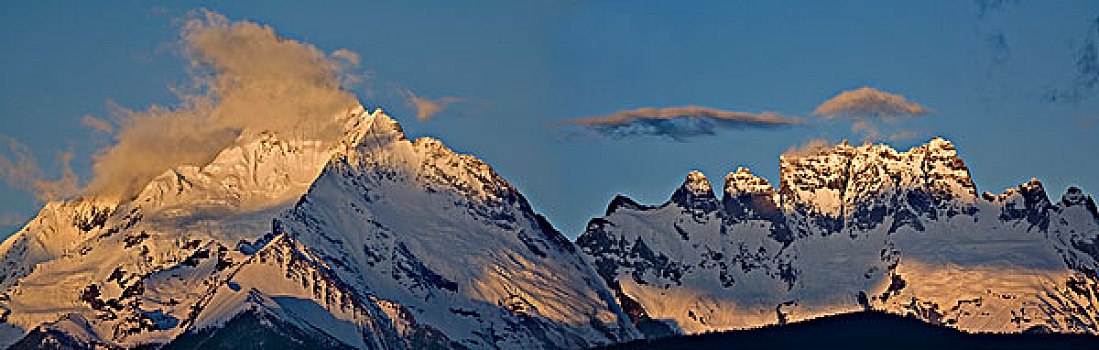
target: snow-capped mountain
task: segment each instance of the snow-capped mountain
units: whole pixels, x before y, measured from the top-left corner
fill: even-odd
[[[851,146],[845,143],[806,155],[782,157],[779,190],[742,168],[726,176],[723,197],[718,200],[702,173],[692,172],[666,204],[646,207],[620,195],[612,201],[604,217],[593,219],[576,243],[615,292],[621,305],[641,330],[650,335],[756,327],[867,309],[905,314],[968,331],[1019,332],[1024,330],[1099,333],[1099,286],[1096,274],[1099,258],[1099,218],[1093,200],[1074,187],[1055,203],[1051,202],[1037,179],[1000,194],[978,196],[967,169],[951,142],[937,138],[903,153],[884,145]]]
[[[1092,198],[1075,188],[1053,203],[1036,180],[996,195],[979,195],[953,145],[941,138],[903,153],[881,145],[840,145],[808,155],[783,157],[780,189],[742,168],[728,175],[720,199],[702,173],[693,172],[662,206],[644,206],[623,196],[615,197],[603,218],[594,219],[574,245],[532,209],[523,196],[483,161],[454,152],[435,139],[407,140],[395,119],[357,107],[331,117],[345,129],[341,139],[325,141],[249,129],[208,164],[168,169],[130,199],[87,197],[47,204],[35,219],[0,246],[0,345],[13,347],[200,348],[261,347],[278,344],[319,348],[582,348],[668,334],[760,326],[867,309],[906,314],[969,331],[1042,331],[1098,333],[1099,216]]]
[[[84,342],[120,345],[165,341],[175,334],[157,328],[182,319],[178,314],[210,284],[216,282],[215,274],[223,270],[230,260],[240,261],[244,258],[231,250],[242,237],[261,236],[270,229],[271,219],[294,204],[314,180],[338,146],[314,140],[284,139],[270,133],[245,130],[235,144],[219,153],[209,164],[168,170],[151,181],[138,195],[127,199],[81,198],[47,204],[35,219],[0,246],[0,253],[5,265],[4,295],[0,300],[3,344],[9,344],[37,326],[57,321],[56,327],[73,326],[64,334]],[[171,288],[166,288],[163,300],[152,300],[158,292],[147,293],[153,281],[168,273],[180,280]],[[333,116],[337,121],[349,121],[370,116],[360,107]],[[201,260],[216,254],[219,268],[202,270]],[[200,268],[181,275],[177,269]]]
[[[72,346],[200,348],[276,342],[331,348],[580,348],[638,338],[639,334],[615,302],[613,295],[572,244],[531,209],[525,199],[486,164],[471,156],[456,154],[434,139],[406,140],[398,124],[379,110],[369,114],[360,107],[334,117],[347,125],[342,140],[332,143],[246,130],[236,145],[221,152],[209,165],[171,169],[150,182],[135,198],[104,204],[84,199],[49,204],[28,226],[3,244],[4,293],[0,301],[3,344],[20,348],[47,344]]]

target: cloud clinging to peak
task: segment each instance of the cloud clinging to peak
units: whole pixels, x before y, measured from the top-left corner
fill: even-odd
[[[89,116],[83,123],[95,130],[108,133],[114,140],[113,144],[94,155],[94,176],[85,190],[87,194],[124,197],[132,196],[151,179],[169,169],[183,165],[203,166],[243,135],[268,131],[320,141],[333,141],[339,136],[342,124],[333,116],[359,103],[344,85],[357,82],[354,76],[345,73],[359,62],[358,55],[344,49],[327,54],[312,45],[280,36],[271,27],[247,21],[231,21],[219,14],[200,10],[184,23],[179,41],[185,59],[189,60],[190,85],[175,89],[180,101],[174,106],[153,106],[137,111],[117,107],[111,122]]]
[[[801,124],[801,119],[785,117],[769,112],[757,114],[722,110],[696,106],[677,106],[679,107],[645,108],[619,111],[608,115],[577,118],[564,121],[560,124],[576,126],[606,136],[616,137],[647,136],[665,137],[678,141],[684,141],[688,138],[700,136],[713,135],[724,129],[770,129]]]
[[[802,144],[798,144],[792,145],[782,153],[782,157],[793,159],[809,156],[819,153],[821,151],[832,147],[832,143],[824,139],[812,139]]]

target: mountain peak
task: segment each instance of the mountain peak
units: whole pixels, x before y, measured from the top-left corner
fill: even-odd
[[[742,167],[727,175],[719,221],[681,204],[594,219],[577,242],[640,328],[648,320],[667,320],[685,334],[786,323],[841,312],[883,310],[970,332],[1023,332],[1039,328],[1059,332],[1097,332],[1094,323],[1064,324],[1065,319],[1095,320],[1095,299],[1088,289],[1094,287],[1099,255],[1095,209],[1085,210],[1090,200],[1078,189],[1070,189],[1056,206],[1049,204],[1042,183],[1034,178],[984,202],[976,199],[968,170],[952,143],[940,137],[902,152],[883,144],[813,146],[794,149],[781,159],[781,195],[769,195],[767,182]],[[679,203],[695,204],[690,187],[702,177],[691,176],[677,192]]]
[[[1034,190],[1040,190],[1044,192],[1044,188],[1041,182],[1041,181],[1036,178],[1033,177],[1021,186],[1025,189],[1033,191]]]
[[[953,143],[950,141],[944,138],[936,136],[931,139],[928,144],[930,146],[945,149],[954,149]]]
[[[1062,202],[1067,206],[1071,206],[1083,204],[1091,199],[1090,196],[1086,195],[1080,188],[1074,186],[1068,188],[1066,192],[1062,197]]]
[[[389,116],[380,107],[367,114],[364,107],[360,105],[353,108],[350,112],[350,117],[345,121],[344,134],[339,143],[338,152],[345,153],[350,149],[358,146],[368,139],[372,139],[376,141],[388,137],[399,139],[405,139],[402,127],[394,119]]]
[[[605,216],[609,216],[620,208],[625,208],[629,210],[644,210],[653,208],[654,207],[643,205],[638,203],[632,199],[624,195],[619,194],[614,197],[608,206],[605,212]]]
[[[737,170],[726,175],[724,193],[725,197],[743,195],[764,195],[771,196],[775,194],[775,189],[767,180],[754,175],[748,168],[738,167]]]
[[[858,203],[879,197],[897,195],[907,191],[917,191],[930,195],[937,205],[966,206],[976,197],[976,192],[967,167],[958,154],[952,143],[941,138],[934,138],[926,144],[915,147],[907,151],[897,151],[885,144],[870,144],[854,147],[843,144],[809,155],[798,157],[783,157],[780,162],[781,192],[785,201],[794,205],[810,208],[829,217],[837,217]],[[958,205],[945,203],[958,201]]]
[[[691,171],[686,177],[683,183],[673,194],[671,201],[684,208],[691,209],[698,209],[706,212],[710,212],[717,209],[717,199],[707,178],[700,171]]]
[[[219,152],[210,163],[202,166],[187,165],[169,169],[148,183],[135,199],[135,203],[149,210],[156,209],[175,218],[214,210],[244,212],[269,209],[291,204],[305,192],[334,154],[343,153],[364,141],[367,135],[377,134],[378,125],[389,125],[386,120],[392,121],[379,109],[368,115],[361,105],[334,113],[332,118],[342,123],[342,135],[336,133],[327,139],[317,138],[307,139],[296,136],[265,131],[243,137],[236,144]]]
[[[1047,194],[1041,181],[1036,178],[1031,179],[1015,187],[1007,188],[999,195],[988,192],[984,192],[983,197],[987,200],[997,202],[1009,201],[1017,197],[1026,198],[1035,202],[1049,202]],[[1069,198],[1073,198],[1079,195],[1082,195],[1082,191],[1078,194],[1071,187],[1066,194]]]
[[[1096,206],[1095,202],[1091,196],[1087,195],[1080,189],[1076,187],[1070,187],[1062,197],[1061,205],[1065,207],[1083,206],[1092,216],[1095,220],[1099,221],[1099,211]]]
[[[712,192],[711,186],[704,174],[698,171],[690,171],[686,177],[682,187],[689,189],[693,193],[699,193]]]
[[[546,344],[568,348],[582,348],[636,338],[636,331],[571,243],[531,208],[523,196],[485,163],[470,155],[457,154],[432,137],[408,141],[397,122],[379,109],[369,113],[359,106],[336,116],[345,128],[324,141],[259,130],[244,135],[205,166],[187,165],[164,171],[133,201],[116,208],[76,200],[52,203],[24,230],[0,249],[1,272],[0,326],[25,330],[58,325],[80,344],[107,344],[118,347],[158,347],[183,333],[205,338],[205,330],[224,327],[247,311],[270,317],[262,327],[270,326],[362,348],[466,347],[471,348],[528,348]],[[8,346],[22,334],[17,331],[0,333],[0,346]],[[69,313],[79,318],[79,328],[55,320]]]

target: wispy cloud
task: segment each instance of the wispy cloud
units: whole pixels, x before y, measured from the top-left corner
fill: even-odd
[[[1077,47],[1074,54],[1075,74],[1073,81],[1063,88],[1051,89],[1045,95],[1045,99],[1050,102],[1078,102],[1091,96],[1099,86],[1099,17],[1096,17],[1091,23],[1081,45]]]
[[[115,128],[111,123],[107,121],[90,115],[87,115],[82,118],[82,124],[87,127],[95,131],[103,133],[109,134],[113,132]]]
[[[813,114],[820,116],[827,120],[843,120],[851,123],[851,130],[856,133],[861,134],[864,139],[871,140],[889,139],[893,141],[915,137],[915,132],[904,130],[894,130],[889,133],[883,133],[881,129],[893,129],[894,124],[898,119],[916,117],[933,113],[933,111],[896,94],[889,93],[868,87],[864,87],[859,89],[844,91],[823,103],[814,110]]]
[[[564,121],[560,124],[576,126],[606,136],[616,137],[647,136],[665,137],[678,141],[684,141],[688,138],[700,136],[713,135],[724,129],[770,129],[801,124],[801,119],[785,117],[770,112],[757,114],[722,110],[696,106],[679,106],[681,107],[645,108],[620,111],[609,115],[577,118]]]
[[[782,157],[791,159],[796,158],[800,158],[816,154],[823,150],[830,148],[832,144],[828,141],[823,139],[813,139],[801,144],[792,145],[782,153]]]
[[[27,147],[13,139],[0,136],[1,147],[0,152],[0,177],[10,186],[28,191],[38,200],[45,201],[71,196],[78,192],[79,182],[70,165],[73,153],[69,152],[59,153],[57,160],[61,174],[56,179],[48,180],[39,163]]]
[[[463,98],[447,96],[436,99],[432,99],[416,95],[409,90],[405,90],[408,100],[409,105],[413,107],[416,111],[416,118],[421,121],[426,121],[445,110],[451,104],[466,101]]]

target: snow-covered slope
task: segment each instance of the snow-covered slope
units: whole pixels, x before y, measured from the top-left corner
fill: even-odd
[[[1060,202],[1052,205],[1036,179],[1001,194],[978,197],[965,165],[950,142],[938,138],[902,153],[883,145],[850,146],[845,143],[810,155],[781,158],[781,184],[778,191],[744,168],[728,175],[720,202],[701,173],[691,173],[669,202],[657,207],[644,206],[620,196],[613,200],[604,217],[591,220],[577,244],[612,288],[627,312],[645,333],[679,332],[692,333],[712,330],[755,327],[865,309],[875,309],[904,314],[970,331],[1020,332],[1033,328],[1061,332],[1099,332],[1097,272],[1099,221],[1093,202],[1078,189],[1070,189]]]
[[[94,198],[82,198],[69,201],[59,201],[47,203],[37,216],[21,229],[0,244],[0,265],[4,271],[0,276],[0,287],[5,288],[9,287],[19,279],[30,273],[37,264],[54,259],[85,239],[99,233],[117,205],[117,201]]]
[[[109,200],[81,198],[48,204],[25,228],[0,245],[0,253],[4,262],[4,294],[0,301],[2,328],[0,339],[5,345],[41,324],[58,320],[85,320],[86,326],[72,328],[87,330],[89,340],[127,344],[162,341],[174,336],[173,332],[145,332],[153,318],[180,319],[178,312],[185,312],[189,301],[197,297],[230,260],[244,260],[233,249],[243,237],[253,238],[269,231],[272,219],[295,203],[318,175],[327,161],[341,145],[245,129],[236,143],[218,154],[209,164],[171,169],[154,179],[134,198]],[[180,269],[189,271],[165,291],[171,296],[153,300],[144,291],[163,274]],[[332,116],[338,123],[371,117],[360,106]],[[199,261],[213,254],[222,262],[214,268],[204,270]]]
[[[376,118],[356,147],[334,157],[308,194],[280,220],[283,232],[312,248],[317,257],[353,289],[401,305],[415,322],[430,325],[451,341],[469,348],[580,348],[635,338],[636,332],[615,304],[607,288],[576,251],[575,247],[543,218],[534,213],[522,195],[483,162],[471,156],[456,154],[435,139],[406,140],[398,125],[388,118]]]
[[[55,204],[6,245],[5,259],[17,267],[0,301],[3,344],[34,346],[49,343],[125,347],[170,344],[175,347],[202,347],[234,340],[225,330],[265,326],[258,334],[265,339],[336,348],[417,348],[434,346],[480,348],[577,348],[637,338],[639,334],[618,307],[606,286],[565,238],[534,212],[520,194],[484,163],[470,156],[456,154],[434,139],[406,140],[396,122],[381,112],[367,113],[360,107],[336,116],[347,127],[340,142],[324,142],[246,130],[237,145],[222,151],[209,165],[171,169],[150,182],[135,198],[94,211],[80,200]],[[85,220],[61,220],[84,212]],[[59,236],[55,227],[76,227]],[[43,246],[37,250],[6,247]]]

